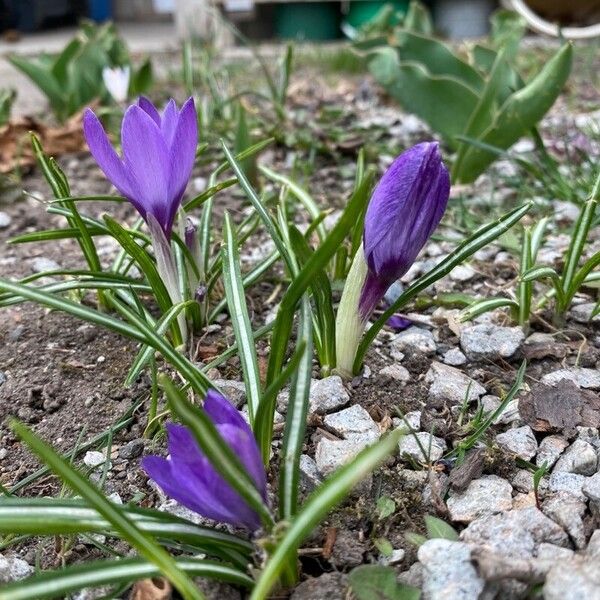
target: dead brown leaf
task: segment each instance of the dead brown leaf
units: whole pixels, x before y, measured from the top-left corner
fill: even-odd
[[[82,127],[82,113],[77,113],[62,125],[55,127],[48,126],[33,117],[22,117],[11,121],[0,128],[0,173],[7,174],[18,168],[27,172],[35,163],[35,158],[28,133],[33,132],[39,137],[45,152],[51,156],[59,156],[63,154],[81,151],[86,148]]]

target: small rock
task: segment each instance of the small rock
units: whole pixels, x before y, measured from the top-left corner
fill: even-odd
[[[571,560],[560,560],[554,564],[547,574],[543,590],[544,600],[600,600],[600,571],[597,558],[580,556],[573,556]]]
[[[565,369],[560,369],[544,375],[541,379],[541,383],[554,386],[560,381],[564,379],[572,381],[579,387],[595,390],[600,390],[600,370],[590,368],[578,367],[572,367]]]
[[[466,398],[470,402],[477,400],[480,396],[486,393],[485,388],[458,369],[438,362],[433,362],[430,369],[426,374],[425,381],[431,384],[429,390],[429,400],[435,402],[446,402],[450,404],[463,404]]]
[[[562,491],[554,494],[545,500],[542,506],[542,511],[549,517],[561,526],[569,535],[576,547],[580,549],[584,548],[586,544],[586,537],[582,517],[586,510],[586,502],[580,499],[567,492]]]
[[[364,436],[353,436],[346,440],[332,440],[325,438],[321,439],[317,444],[315,455],[315,460],[318,470],[321,475],[326,476],[330,474],[340,467],[352,460],[362,450],[369,444],[372,440]]]
[[[552,468],[562,453],[569,445],[568,441],[562,437],[557,435],[551,435],[544,438],[539,445],[535,462],[537,466],[541,467],[545,464],[550,469]]]
[[[46,257],[36,257],[31,261],[32,270],[37,273],[42,273],[48,271],[60,270],[60,265],[55,261]]]
[[[502,412],[494,419],[493,424],[509,424],[520,420],[520,415],[518,407],[518,400],[514,399],[507,403]],[[501,406],[501,400],[497,396],[487,395],[481,399],[484,414],[489,415],[495,412]]]
[[[406,553],[404,549],[398,548],[400,549],[393,549],[390,556],[380,556],[378,559],[378,563],[385,566],[394,565],[400,564],[404,559]]]
[[[574,554],[573,550],[566,548],[547,543],[543,543],[539,545],[537,552],[537,557],[543,560],[562,560],[571,558]]]
[[[320,484],[322,480],[319,474],[319,471],[316,463],[312,458],[305,454],[300,455],[299,467],[300,475],[300,482],[305,492],[311,492]]]
[[[418,462],[425,463],[429,462],[433,463],[440,459],[447,447],[446,442],[442,439],[425,432],[407,434],[399,440],[399,448],[400,456],[405,455],[409,456]]]
[[[429,330],[411,326],[406,330],[398,334],[392,341],[390,345],[390,351],[392,358],[399,354],[416,354],[430,355],[435,353],[437,347],[433,335]]]
[[[515,354],[523,342],[525,337],[521,327],[502,327],[495,325],[486,323],[465,327],[461,332],[460,340],[461,348],[469,358],[473,360],[482,359],[510,358]]]
[[[582,486],[582,492],[591,502],[595,504],[600,508],[600,471],[591,477],[585,479]]]
[[[392,420],[393,425],[395,428],[402,427],[406,428],[406,426],[410,427],[410,430],[419,431],[421,427],[421,411],[410,411],[404,415],[403,419],[396,417],[395,416]]]
[[[428,540],[419,547],[418,554],[419,561],[423,566],[423,600],[473,600],[478,599],[486,583],[479,576],[471,561],[471,550],[467,544],[460,542],[437,538]]]
[[[83,459],[84,464],[90,468],[94,468],[104,464],[106,461],[106,457],[104,453],[97,451],[87,451]]]
[[[496,436],[496,442],[503,448],[509,452],[513,453],[524,460],[529,460],[535,456],[538,447],[536,439],[531,428],[527,425],[521,427],[509,430]]]
[[[233,380],[217,379],[212,382],[234,406],[239,409],[246,401],[246,390],[244,382]]]
[[[120,448],[118,453],[120,458],[127,459],[131,459],[139,457],[142,453],[144,449],[144,439],[136,439],[129,442]]]
[[[337,534],[330,559],[331,563],[338,568],[345,567],[356,567],[363,563],[365,551],[367,550],[367,546],[365,542],[359,538],[359,532],[341,529]]]
[[[366,410],[357,404],[338,412],[324,416],[324,424],[333,431],[346,439],[356,436],[365,437],[370,441],[378,438],[380,433],[377,425]]]
[[[460,366],[466,364],[467,360],[465,356],[461,350],[457,348],[453,348],[445,353],[443,356],[443,362],[448,365],[455,366]]]
[[[450,272],[449,276],[452,281],[461,282],[465,282],[471,280],[476,274],[475,270],[471,266],[467,265],[458,265]]]
[[[343,573],[335,572],[324,573],[318,577],[309,579],[299,584],[291,595],[290,600],[313,600],[320,598],[331,600],[345,600],[347,593],[347,575]]]
[[[586,477],[578,474],[563,472],[553,472],[548,479],[548,487],[549,491],[554,493],[563,491],[573,495],[581,500],[585,500],[585,496],[583,492],[583,487],[586,482]]]
[[[494,515],[486,515],[470,523],[466,529],[461,532],[460,536],[463,541],[474,544],[486,546],[490,550],[507,557],[522,558],[530,558],[534,555],[540,543],[549,543],[560,546],[568,546],[568,537],[562,528],[535,507],[529,507],[523,509],[510,511]]]
[[[379,375],[384,377],[388,377],[395,380],[403,383],[407,383],[411,378],[410,373],[406,368],[398,364],[392,364],[394,365],[389,365],[383,368],[379,371]]]
[[[573,306],[571,309],[570,313],[573,319],[579,323],[600,322],[600,315],[596,315],[596,316],[592,318],[592,314],[596,307],[596,303],[592,302],[593,303],[585,303]]]
[[[482,516],[510,510],[512,506],[512,487],[509,482],[495,475],[488,475],[471,481],[466,490],[461,493],[451,491],[447,503],[449,514],[452,521],[469,523]]]
[[[554,468],[554,472],[558,472],[562,471],[567,472],[590,476],[596,472],[598,460],[596,452],[593,446],[587,442],[581,439],[576,439],[562,455],[558,460]]]
[[[7,379],[5,373],[1,371],[0,372],[0,386],[1,386],[5,383]]]
[[[342,407],[349,402],[350,397],[346,389],[340,376],[335,375],[318,380],[312,380],[309,401],[309,411],[315,413],[326,413]]]
[[[398,576],[399,582],[405,585],[418,588],[421,588],[423,584],[423,573],[424,569],[422,563],[418,562],[413,563],[410,568],[406,571],[401,572]]]
[[[23,579],[33,574],[35,570],[35,568],[27,563],[27,562],[17,557],[6,557],[0,554],[0,583],[8,583]]]
[[[2,229],[6,228],[11,224],[12,220],[12,219],[8,213],[0,211],[0,229]]]

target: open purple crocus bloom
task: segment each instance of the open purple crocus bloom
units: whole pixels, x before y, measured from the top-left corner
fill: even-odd
[[[142,466],[146,472],[162,489],[168,495],[181,504],[205,517],[256,531],[261,525],[260,518],[231,487],[214,468],[197,444],[191,432],[185,426],[167,423],[169,458],[165,459],[157,456],[149,456],[143,459]],[[237,409],[232,406],[228,400],[214,390],[208,390],[204,404],[204,409],[214,423],[221,436],[239,458],[251,477],[265,502],[267,501],[266,476],[260,453],[251,429]]]
[[[445,211],[449,196],[450,186],[449,174],[441,159],[437,142],[425,142],[415,146],[398,156],[381,178],[372,195],[365,217],[364,238],[364,254],[368,269],[359,304],[361,316],[364,321],[368,319],[390,285],[406,273],[439,223]]]
[[[85,110],[83,124],[85,137],[91,152],[101,169],[121,194],[129,200],[152,228],[152,220],[159,225],[167,240],[170,240],[174,219],[192,172],[198,136],[197,120],[193,98],[189,98],[180,111],[172,98],[161,115],[150,101],[142,97],[137,104],[128,108],[122,122],[121,138],[123,157],[119,156],[112,146],[100,121],[90,109]]]

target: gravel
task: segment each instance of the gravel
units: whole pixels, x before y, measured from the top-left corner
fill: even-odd
[[[407,455],[416,461],[421,463],[434,462],[440,459],[447,447],[446,442],[442,439],[425,432],[418,432],[420,433],[408,434],[401,438],[399,442],[399,449],[400,455]]]
[[[379,375],[393,379],[400,382],[405,383],[409,382],[411,378],[410,372],[404,367],[398,364],[393,364],[382,368],[379,372]]]
[[[488,475],[472,481],[464,492],[458,493],[450,490],[450,495],[447,501],[447,506],[451,520],[456,522],[469,523],[482,516],[506,511],[512,509],[512,487],[509,482],[495,475]]]
[[[533,458],[537,452],[538,446],[536,439],[531,428],[527,425],[509,430],[496,436],[496,443],[507,451],[513,453],[524,460],[529,460]]]
[[[543,502],[542,511],[564,529],[578,549],[584,548],[586,544],[586,539],[584,526],[582,518],[586,510],[586,503],[582,500],[567,492],[561,491],[552,495]]]
[[[366,438],[368,441],[375,440],[379,437],[379,428],[375,422],[364,408],[357,404],[338,412],[331,414],[325,416],[323,422],[328,428],[346,439],[357,436]]]
[[[468,361],[466,357],[461,350],[457,348],[452,349],[447,351],[443,356],[443,361],[446,365],[455,366],[460,366],[464,365]]]
[[[11,216],[5,212],[0,211],[0,229],[8,228],[7,227],[11,225],[12,220]]]
[[[554,468],[554,472],[567,472],[590,476],[596,473],[598,461],[596,450],[591,444],[581,439],[576,439],[566,450],[558,460]]]
[[[580,367],[573,367],[565,369],[561,369],[548,373],[541,378],[540,382],[549,385],[556,385],[560,380],[565,379],[573,381],[579,387],[595,390],[600,390],[600,370],[596,369]]]
[[[583,492],[583,487],[587,480],[585,476],[577,474],[564,472],[553,472],[548,479],[548,488],[550,492],[559,492],[564,491],[582,500],[585,500],[585,496]]]
[[[486,583],[479,576],[471,561],[471,550],[467,544],[460,542],[437,538],[426,541],[420,546],[418,552],[418,558],[424,569],[423,576],[423,591],[422,600],[473,600],[478,599]]]
[[[517,352],[525,338],[523,331],[520,327],[502,327],[492,324],[485,323],[466,327],[461,331],[460,340],[460,344],[463,351],[467,357],[473,360],[504,358],[510,358]]]
[[[470,402],[475,401],[486,392],[484,387],[458,369],[438,362],[433,362],[425,378],[425,382],[430,383],[429,394],[429,400],[433,402],[447,402],[451,404],[462,404],[467,397]]]
[[[552,468],[564,451],[569,445],[568,441],[561,436],[557,435],[551,435],[546,437],[540,442],[536,458],[536,465],[540,467],[545,464],[548,468]]]
[[[390,345],[390,352],[393,357],[406,354],[414,354],[431,355],[435,353],[437,348],[435,340],[430,330],[412,326],[406,330],[398,334],[392,341]]]
[[[311,385],[309,401],[309,411],[320,414],[333,411],[344,406],[350,401],[350,397],[346,389],[340,376],[335,375],[319,380],[312,380]]]
[[[35,568],[27,563],[27,562],[17,557],[7,556],[0,554],[0,583],[8,583],[23,579],[33,574],[35,570]]]

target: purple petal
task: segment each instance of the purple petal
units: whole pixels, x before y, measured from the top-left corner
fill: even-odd
[[[179,119],[179,112],[174,100],[170,99],[163,112],[160,125],[162,133],[168,148],[171,149],[173,142],[175,132]]]
[[[171,226],[192,173],[195,157],[198,138],[197,117],[193,98],[189,98],[181,110],[173,133],[169,151],[170,155],[169,197],[172,199],[168,217],[168,225]],[[168,116],[165,114],[165,121]],[[163,129],[167,126],[163,125]]]
[[[112,146],[104,129],[101,123],[92,110],[88,108],[84,111],[83,124],[84,134],[91,153],[101,169],[106,176],[122,195],[131,199],[133,195],[133,190],[128,177],[124,164]]]
[[[160,115],[158,111],[149,99],[144,96],[140,96],[138,100],[138,106],[143,110],[153,119],[156,124],[160,127],[161,123],[161,119]]]
[[[412,325],[412,321],[398,314],[394,314],[387,320],[386,324],[391,328],[397,331],[402,331],[406,329]]]
[[[215,425],[232,425],[251,433],[250,427],[241,414],[232,404],[229,400],[213,389],[209,389],[205,397],[203,408]]]
[[[145,208],[146,212],[153,214],[162,227],[169,239],[171,227],[168,227],[169,203],[168,189],[169,169],[169,153],[159,128],[150,115],[138,106],[133,105],[127,111],[123,120],[122,129],[122,141],[124,160],[130,178],[136,181],[139,190],[139,194],[136,200]]]
[[[361,291],[361,295],[359,301],[359,310],[362,321],[366,323],[379,303],[382,299],[389,286],[389,283],[379,278],[369,271]]]
[[[365,218],[364,243],[365,255],[370,271],[389,284],[407,271],[441,219],[447,204],[450,186],[448,173],[441,160],[437,143],[421,143],[400,155],[382,177],[373,193]]]

